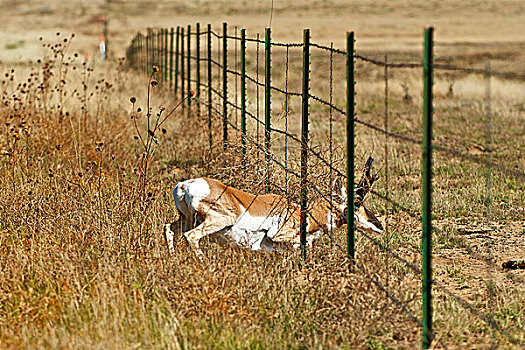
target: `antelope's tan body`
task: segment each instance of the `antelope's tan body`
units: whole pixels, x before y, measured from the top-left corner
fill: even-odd
[[[256,195],[228,186],[217,180],[209,178],[197,178],[178,183],[173,192],[175,203],[180,216],[179,221],[170,225],[166,225],[166,237],[169,249],[173,250],[173,239],[176,233],[181,233],[192,246],[199,252],[199,243],[201,238],[208,236],[220,242],[228,242],[235,245],[255,250],[269,250],[282,249],[284,245],[298,247],[300,243],[300,207],[281,196],[273,194]],[[311,204],[307,221],[307,242],[310,244],[324,232],[328,232],[332,229],[339,227],[346,221],[343,215],[346,204],[346,195],[343,187],[338,205],[331,208],[325,201],[319,200]],[[382,228],[379,222],[364,206],[360,205],[356,213],[356,219],[357,227],[365,230],[381,232]]]

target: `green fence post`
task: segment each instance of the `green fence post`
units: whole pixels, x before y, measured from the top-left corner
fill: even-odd
[[[212,150],[212,35],[212,31],[211,24],[208,24],[207,29],[208,30],[207,37],[207,77],[208,83],[207,81],[208,87],[208,121],[209,141],[210,153]]]
[[[169,89],[171,90],[173,87],[173,56],[174,52],[173,48],[174,42],[174,28],[172,27],[171,26],[170,30],[169,59]]]
[[[266,193],[270,193],[270,167],[271,129],[271,29],[266,27],[265,36],[265,144],[266,172],[266,185],[265,187]]]
[[[191,94],[191,25],[188,25],[187,28],[188,32],[187,33],[187,94]],[[187,101],[188,107],[190,107],[192,98],[188,98]],[[188,118],[190,115],[190,108],[188,108]]]
[[[133,57],[135,48],[135,45],[136,35],[131,41],[129,46],[127,47],[126,52],[126,59],[128,63],[129,61],[129,66],[134,67],[134,61],[132,57]]]
[[[159,81],[160,82],[162,81],[164,73],[163,70],[164,69],[163,64],[163,59],[162,55],[163,51],[163,29],[158,29],[157,36],[157,65],[159,68],[159,73],[158,75],[160,76]]]
[[[355,224],[354,220],[355,208],[354,192],[355,182],[355,166],[354,162],[355,156],[355,132],[354,128],[355,124],[355,76],[354,45],[355,41],[354,36],[354,31],[347,34],[347,54],[346,58],[347,82],[346,110],[347,114],[346,128],[347,136],[347,218],[347,254],[350,259],[352,265],[355,258]]]
[[[246,29],[242,28],[241,31],[241,50],[240,54],[241,66],[241,119],[241,142],[242,148],[241,153],[244,161],[246,154]]]
[[[174,93],[175,97],[177,96],[178,88],[179,65],[180,55],[180,27],[178,26],[176,30],[176,35],[175,42],[176,40],[175,47],[175,63],[174,82]]]
[[[185,65],[184,61],[185,59],[184,55],[185,51],[184,46],[184,27],[181,27],[180,30],[180,62],[181,80],[180,84],[181,90],[181,100],[182,100],[186,97],[185,90]],[[184,108],[184,102],[181,107]]]
[[[158,44],[158,58],[157,60],[159,68],[159,71],[161,75],[161,79],[158,80],[160,80],[162,79],[163,71],[163,56],[162,58],[163,50],[163,29],[159,29],[158,32],[157,40]]]
[[[163,73],[164,68],[163,52],[163,40],[164,42],[163,35],[163,29],[159,29],[158,34],[158,62],[159,70],[161,77],[160,81],[161,80],[162,80],[164,74]]]
[[[106,16],[104,19],[104,27],[103,31],[105,50],[105,61],[107,61],[109,57],[109,43],[108,24],[108,19]]]
[[[137,54],[138,55],[137,60],[138,60],[137,65],[137,69],[140,71],[142,68],[142,40],[143,36],[142,33],[139,33],[137,51],[138,51]]]
[[[154,54],[153,56],[154,50],[154,44],[153,35],[154,37],[153,29],[151,29],[148,42],[149,42],[149,53],[148,68],[147,72],[150,73],[151,71],[151,69],[154,63],[153,58],[154,60]]]
[[[159,48],[160,38],[159,40],[160,33],[158,29],[155,33],[154,46],[155,44],[154,57],[154,65],[159,66],[160,66],[159,57]]]
[[[196,98],[197,112],[197,116],[200,117],[200,67],[201,63],[200,58],[200,23],[196,23]]]
[[[149,75],[149,70],[151,66],[150,63],[151,56],[150,58],[151,45],[150,41],[151,37],[151,28],[148,28],[146,32],[146,65],[144,68],[144,72]]]
[[[157,34],[157,65],[159,68],[159,74],[157,74],[161,77],[159,78],[159,82],[161,82],[163,77],[163,66],[162,51],[162,47],[163,43],[162,34],[163,30],[162,29],[158,29]]]
[[[159,71],[162,76],[163,72],[163,61],[162,57],[163,45],[163,30],[161,29],[159,29],[157,35],[157,44],[158,42],[157,52],[158,56],[157,57],[157,62],[159,67]]]
[[[308,135],[309,113],[309,89],[310,57],[310,30],[305,28],[303,35],[303,68],[302,91],[302,120],[301,125],[302,129],[301,134],[301,199],[300,226],[300,233],[301,255],[303,260],[306,261],[306,252],[307,218],[307,208],[308,198],[307,181],[308,171],[307,167],[308,155]]]
[[[156,59],[157,55],[157,51],[156,53],[157,47],[157,32],[154,30],[152,33],[151,43],[152,55],[152,59],[151,66],[152,66],[157,65]],[[150,71],[151,69],[151,67],[150,66]]]
[[[168,73],[169,69],[168,62],[169,55],[168,54],[169,50],[168,41],[168,30],[166,27],[164,30],[164,76],[164,82],[168,82]]]
[[[158,66],[158,60],[157,62],[158,56],[158,31],[154,31],[152,39],[153,39],[153,46],[152,44],[153,52],[153,60],[152,65]]]
[[[431,233],[432,229],[431,220],[431,189],[432,167],[432,107],[433,64],[433,27],[425,29],[425,42],[423,66],[424,72],[424,77],[423,136],[423,149],[422,186],[423,191],[422,196],[422,224],[423,228],[422,241],[422,302],[423,348],[428,349],[431,344],[433,336],[432,329],[432,307],[431,288],[432,284],[431,269]]]
[[[227,24],[225,21],[223,24],[223,149],[226,150],[228,138],[228,131],[227,100]]]

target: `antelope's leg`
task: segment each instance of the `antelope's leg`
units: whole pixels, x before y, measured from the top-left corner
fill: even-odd
[[[205,221],[195,228],[183,234],[187,241],[191,246],[195,248],[197,255],[202,255],[203,254],[199,247],[199,243],[200,239],[206,236],[214,234],[219,232],[232,225],[230,222],[221,221],[217,220],[210,219]]]
[[[179,213],[179,217],[178,220],[170,224],[166,224],[164,230],[167,246],[168,244],[168,249],[170,253],[174,253],[174,239],[175,235],[178,235],[191,229],[191,221],[186,218],[183,214]]]
[[[169,224],[165,224],[164,231],[165,238],[166,240],[166,245],[167,243],[169,253],[173,254],[174,252],[174,238],[175,232],[170,229],[178,223],[176,221],[175,223]]]

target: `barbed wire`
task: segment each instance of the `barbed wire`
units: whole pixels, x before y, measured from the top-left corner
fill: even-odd
[[[281,89],[274,86],[270,86],[270,89],[281,93],[286,96],[302,96],[302,94],[301,93],[293,92],[286,91]],[[259,81],[247,74],[246,75],[246,79],[255,84],[262,87],[265,87],[265,84]],[[241,74],[236,72],[235,72],[237,74]]]
[[[525,172],[516,169],[512,169],[487,159],[438,145],[434,145],[433,149],[442,153],[451,155],[493,168],[521,179],[525,179]],[[440,283],[433,280],[431,282],[441,291],[451,297],[463,307],[471,312],[484,321],[493,329],[504,335],[514,344],[522,344],[500,326],[496,320],[473,307],[466,301],[451,292]],[[525,79],[525,75],[508,72],[497,72],[478,69],[461,67],[445,64],[433,64],[435,70],[456,71],[471,74],[478,74],[490,77],[499,77],[507,79]],[[388,136],[420,146],[422,142],[412,137],[390,132],[385,125],[384,129],[354,117],[353,121]],[[404,264],[413,271],[420,274],[421,269],[408,261],[373,237],[361,230],[357,229],[365,238]],[[399,307],[421,327],[421,321],[410,312],[406,306],[390,294],[387,289],[365,271],[355,260],[354,264],[362,272]],[[423,68],[422,63],[395,63],[378,60],[372,58],[354,54],[355,58],[375,65],[387,68]],[[286,159],[284,165],[277,160],[276,156],[250,137],[245,137],[252,142],[257,148],[271,155],[270,159],[288,174],[292,174],[299,179],[300,175],[289,168]],[[388,194],[384,195],[371,189],[372,194],[394,205],[414,218],[421,219],[420,214],[394,201]],[[308,152],[313,155],[338,176],[347,177],[311,147],[308,147]],[[332,110],[346,116],[345,111],[333,104],[331,99],[329,102],[310,93],[308,96],[313,100],[327,106]],[[347,55],[345,51],[324,46],[319,44],[311,43],[312,47],[328,51],[332,54]],[[301,145],[301,140],[288,132],[273,127],[269,130],[286,136],[286,149],[288,137]],[[318,193],[322,199],[330,203],[330,207],[334,208],[332,204],[332,197],[327,198],[320,189],[311,182],[307,181],[308,186]],[[272,86],[270,88],[286,96],[302,96],[302,93],[289,92],[287,83],[285,90]],[[287,47],[287,60],[289,47],[302,47],[303,44],[272,43],[272,45]],[[343,249],[323,227],[319,225],[341,252],[346,253]],[[274,187],[287,194],[290,200],[294,199],[288,192],[276,183],[271,183]],[[247,115],[263,126],[264,122],[250,112],[246,111]],[[226,98],[220,92],[211,86],[206,86],[220,98]],[[160,48],[152,41],[153,47],[150,47],[150,51],[158,55]],[[258,86],[266,86],[262,83],[247,75],[247,79]],[[246,38],[246,42],[254,42],[258,44],[265,44],[264,40]],[[240,76],[239,72],[227,69],[225,73]],[[237,109],[241,109],[236,104],[226,101],[227,105]],[[229,121],[227,123],[239,133],[240,129]],[[212,63],[221,68],[224,68],[220,63],[211,59]],[[222,115],[214,106],[210,106],[216,114]],[[229,39],[240,40],[237,36],[225,36]],[[211,34],[219,38],[225,38],[212,31]],[[208,34],[208,31],[194,34],[201,35]],[[309,211],[308,215],[319,224]],[[197,57],[189,55],[190,60]],[[431,228],[439,232],[440,228]],[[132,42],[136,45],[135,37]],[[208,61],[206,57],[201,60]]]
[[[354,261],[347,261],[348,266],[356,266],[365,276],[369,280],[377,287],[403,311],[409,316],[411,320],[415,322],[422,329],[422,323],[417,316],[416,316],[410,311],[406,305],[405,305],[395,297],[378,281],[369,274],[357,261],[353,260]],[[331,241],[339,250],[342,253],[346,256],[347,254],[343,247],[332,236],[314,216],[308,211],[308,216],[318,225],[325,235],[327,235]],[[276,184],[271,184],[287,195],[287,197],[291,198],[291,196],[288,191],[287,191],[280,186]],[[441,343],[444,348],[447,348],[445,344]],[[295,204],[299,205],[299,203],[294,200]],[[435,339],[435,332],[433,335]]]
[[[217,33],[212,30],[211,32],[210,30],[211,35],[212,35],[219,39],[223,38],[223,36]]]
[[[434,63],[433,66],[434,69],[450,71],[457,71],[465,73],[486,75],[508,79],[525,80],[525,74],[521,74],[512,72],[499,72],[495,71],[487,72],[486,70],[467,67],[461,67],[449,64]],[[382,67],[387,66],[393,68],[421,68],[423,67],[422,63],[404,62],[406,63],[395,63],[387,62],[358,54],[354,54],[355,59],[361,60]],[[345,50],[333,48],[319,44],[311,42],[309,46],[341,55],[345,55],[348,53]],[[272,46],[278,46],[291,48],[296,47],[302,47],[304,43],[292,43],[272,42]],[[252,38],[245,38],[246,42],[265,43],[265,41],[263,40]],[[218,39],[224,38],[224,36],[213,31],[209,32]],[[207,35],[209,31],[203,31],[199,33],[195,32],[191,32],[191,35]],[[227,35],[226,38],[233,40],[243,40],[237,36]],[[147,38],[148,34],[143,34],[140,32],[136,35],[140,35]],[[159,33],[153,32],[153,36]],[[160,49],[156,47],[152,49]]]
[[[347,53],[347,52],[342,50],[333,48],[334,47],[329,47],[318,44],[311,42],[310,41],[310,46],[316,48],[327,51],[337,54],[346,55]]]
[[[506,331],[507,330],[502,329],[498,322],[492,317],[476,309],[466,301],[453,293],[440,283],[435,280],[431,280],[430,282],[443,292],[452,298],[466,309],[487,323],[490,327],[506,337],[511,343],[521,345],[523,344]],[[421,278],[421,268],[416,266],[405,259],[385,245],[369,235],[363,230],[356,228],[356,232],[360,233],[364,237],[384,251],[405,264],[409,268],[416,273],[420,280]],[[329,201],[316,186],[309,182],[310,187],[314,189],[325,201],[329,202]],[[324,227],[309,213],[309,216],[314,219],[327,235],[330,236]],[[345,250],[338,244],[336,244],[341,251],[346,254]],[[333,207],[339,212],[340,215],[344,215],[337,207]],[[331,241],[338,243],[331,237],[330,237]]]
[[[434,280],[429,281],[443,292],[452,298],[475,315],[487,323],[490,327],[506,337],[511,343],[521,345],[523,344],[511,335],[500,326],[495,319],[476,309],[466,301],[453,293],[440,283]],[[421,280],[421,268],[416,266],[405,259],[385,245],[380,242],[376,239],[372,237],[363,230],[356,228],[356,232],[360,234],[375,245],[392,256],[399,261],[403,263],[416,274]],[[364,269],[359,267],[357,261],[352,262],[364,273],[367,275],[367,278],[386,294],[389,299],[390,299],[408,315],[415,321],[419,321],[408,308],[397,299],[391,295],[387,289],[380,283],[369,275]],[[309,211],[308,216],[315,221],[322,230],[338,248],[344,255],[347,252],[340,245]],[[272,161],[284,170],[298,178],[301,175],[289,169],[275,158],[274,154],[270,153]],[[323,200],[330,204],[330,199],[310,181],[306,180],[307,185],[320,195]],[[275,182],[271,182],[271,185],[286,194],[289,200],[299,204],[290,193]],[[264,152],[268,151],[261,145],[255,142],[250,136],[246,137],[257,147]],[[337,207],[332,207],[331,210],[336,210],[341,217],[345,217],[344,213]],[[239,132],[241,131],[232,123],[228,122],[232,128]],[[447,347],[439,340],[441,345]]]
[[[208,62],[208,60],[213,64],[220,68],[223,68],[223,65],[217,61],[211,58],[210,59],[206,59]]]
[[[490,327],[506,336],[508,340],[514,344],[522,344],[507,332],[498,324],[496,320],[471,306],[468,302],[464,300],[450,291],[440,283],[431,279],[431,283],[464,307],[487,323]],[[369,235],[363,230],[356,228],[357,232],[382,250],[386,252],[399,261],[403,263],[416,274],[421,280],[421,268],[416,266],[405,259],[388,247]],[[346,254],[345,250],[333,238],[329,233],[315,218],[309,211],[308,216],[311,217],[331,240],[340,250],[344,254]],[[329,204],[333,202],[314,184],[310,180],[306,180],[307,185],[320,195],[321,198]],[[301,175],[289,169],[275,158],[274,154],[270,153],[272,161],[284,170],[299,179],[301,178]],[[286,194],[290,200],[293,200],[293,196],[275,182],[271,182],[271,185],[278,188]],[[255,142],[251,137],[246,137],[257,147],[261,150],[266,153],[267,151],[263,146]],[[345,215],[338,207],[331,207],[331,211],[335,209],[344,219]],[[387,294],[389,294],[388,290],[383,286],[382,288],[370,279],[375,285]],[[400,307],[404,305],[394,299],[392,301]],[[241,132],[235,125],[229,123],[236,131]],[[405,306],[404,311],[410,313],[410,312]],[[361,271],[367,273],[362,268]]]

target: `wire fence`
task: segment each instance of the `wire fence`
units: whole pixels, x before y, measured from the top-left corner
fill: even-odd
[[[491,316],[482,312],[432,278],[432,243],[436,235],[447,235],[431,223],[435,202],[440,212],[449,197],[443,195],[441,201],[433,201],[437,189],[431,177],[440,178],[452,162],[469,161],[469,170],[480,172],[485,184],[480,204],[485,219],[490,220],[493,215],[494,177],[522,183],[525,178],[521,155],[498,155],[495,148],[491,83],[494,78],[525,82],[525,76],[507,72],[494,72],[488,64],[484,70],[434,63],[432,27],[425,32],[425,49],[423,62],[393,62],[386,55],[382,60],[356,54],[354,34],[348,32],[345,50],[310,42],[310,30],[304,30],[303,43],[281,43],[272,41],[270,28],[265,31],[264,39],[247,37],[245,29],[234,28],[234,36],[224,22],[221,33],[215,32],[209,24],[205,30],[200,25],[165,29],[148,29],[146,34],[137,33],[127,50],[128,63],[134,68],[148,73],[153,65],[160,66],[162,84],[173,93],[174,97],[182,99],[194,90],[196,99],[187,99],[185,110],[207,120],[209,148],[214,151],[217,145],[217,120],[220,120],[222,150],[238,140],[242,159],[246,161],[247,148],[254,147],[266,192],[278,192],[301,208],[301,255],[306,258],[306,220],[318,221],[310,212],[310,204],[315,200],[324,201],[332,211],[346,219],[346,248],[333,233],[318,222],[335,247],[348,257],[350,269],[356,269],[381,290],[386,297],[422,329],[424,348],[429,348],[434,340],[446,348],[432,327],[432,286],[449,296],[513,344],[521,344]],[[384,167],[385,185],[382,190],[371,190],[371,194],[384,202],[385,230],[383,240],[355,227],[355,164],[359,155],[364,156],[369,150],[359,151],[356,146],[357,139],[363,144],[372,133],[382,138]],[[444,80],[449,83],[448,98],[453,99],[455,79],[450,74],[482,75],[485,87],[485,118],[463,121],[485,131],[481,142],[463,142],[462,134],[452,137],[444,132],[452,121],[433,120],[433,115],[443,116],[450,107],[443,102],[436,104],[434,86]],[[356,253],[356,234],[384,253],[387,267],[394,261],[405,266],[421,278],[422,286],[422,317],[418,318],[412,309],[389,291],[389,276],[382,282],[368,272]],[[393,117],[394,111],[394,74],[407,78],[410,71],[423,72],[423,100],[418,111],[423,116],[423,123],[418,130],[408,128]],[[419,266],[405,258],[392,247],[394,215],[398,211],[423,223]],[[416,168],[422,177],[421,194],[421,210],[406,198],[406,190],[392,187],[393,172],[414,171],[400,157],[408,157],[422,148],[423,163]],[[379,105],[372,95],[358,100],[355,92],[356,76],[361,72],[382,79],[382,91],[378,95],[383,95]],[[342,212],[333,202],[333,180],[336,176],[345,179],[348,196],[347,213]],[[414,109],[414,97],[402,83],[402,109]],[[481,152],[470,152],[473,143]],[[346,140],[346,149],[337,146]],[[295,183],[301,191],[291,191]],[[369,117],[382,113],[382,119]],[[356,125],[362,127],[356,137]],[[278,171],[284,172],[284,176],[275,176]],[[478,260],[487,260],[485,255]]]

